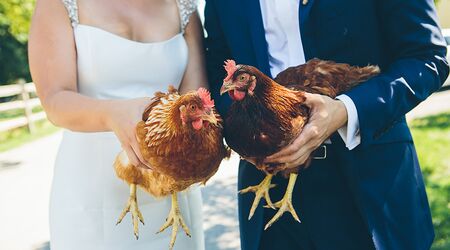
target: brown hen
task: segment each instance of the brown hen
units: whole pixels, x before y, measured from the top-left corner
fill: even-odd
[[[230,155],[230,150],[223,144],[222,121],[215,109],[209,93],[206,89],[200,88],[199,90],[182,95],[178,94],[175,88],[169,87],[169,93],[157,93],[143,115],[143,120],[137,124],[136,131],[142,155],[152,168],[151,170],[131,165],[124,150],[117,156],[114,165],[117,176],[128,183],[130,187],[130,196],[127,204],[120,216],[117,225],[121,222],[124,216],[131,211],[135,235],[138,239],[138,219],[144,224],[143,217],[138,207],[136,193],[137,186],[156,197],[172,196],[172,208],[164,225],[159,229],[160,233],[170,226],[173,226],[171,242],[168,247],[173,248],[179,225],[190,236],[189,230],[184,221],[180,212],[177,199],[177,193],[186,189],[196,183],[205,183],[211,176],[215,174],[222,160]]]
[[[289,211],[296,220],[300,222],[291,202],[292,193],[300,166],[294,169],[286,169],[284,164],[270,165],[262,163],[266,157],[275,153],[291,143],[301,132],[309,117],[309,109],[304,103],[306,99],[304,92],[326,95],[332,98],[358,84],[378,74],[380,70],[377,66],[355,67],[345,64],[313,59],[305,64],[289,68],[282,72],[273,80],[254,67],[247,65],[237,65],[232,59],[225,62],[225,68],[228,74],[224,80],[221,90],[221,94],[228,92],[233,102],[227,114],[224,133],[227,144],[243,158],[255,163],[257,168],[266,173],[266,177],[259,185],[249,187],[240,191],[240,193],[255,192],[255,198],[249,214],[249,219],[252,217],[262,197],[264,197],[269,208],[280,208],[275,216],[267,223],[265,229],[271,226],[284,212]],[[275,186],[271,183],[272,176],[279,173],[289,177],[289,183],[285,194],[282,200],[273,204],[269,195],[269,189]]]

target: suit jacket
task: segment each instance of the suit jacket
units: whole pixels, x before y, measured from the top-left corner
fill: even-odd
[[[428,249],[433,241],[434,235],[429,208],[421,173],[409,130],[404,115],[435,91],[439,89],[449,74],[449,66],[445,58],[446,46],[438,25],[433,0],[309,0],[299,8],[300,29],[306,60],[316,57],[361,66],[371,64],[380,66],[383,73],[345,93],[353,100],[357,109],[360,127],[361,144],[352,151],[347,150],[343,144],[338,142],[334,148],[355,200],[368,228],[377,249]],[[205,16],[207,65],[211,91],[216,100],[219,112],[225,116],[231,102],[228,96],[218,96],[225,73],[222,66],[225,59],[235,59],[238,63],[256,66],[265,74],[270,75],[267,45],[265,38],[259,0],[206,0]],[[261,236],[262,214],[259,208],[252,221],[246,221],[252,196],[239,196],[239,210],[242,250],[256,249]],[[243,188],[260,180],[261,176],[246,174],[245,169],[240,169],[238,188]],[[340,140],[338,136],[332,136],[332,142]]]

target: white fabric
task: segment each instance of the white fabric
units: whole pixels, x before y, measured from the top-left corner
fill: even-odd
[[[115,224],[128,199],[129,189],[127,184],[116,177],[112,165],[115,157],[121,150],[120,143],[113,133],[82,133],[65,131],[56,160],[51,194],[50,211],[51,250],[133,250],[168,249],[171,232],[171,227],[159,234],[155,234],[165,221],[171,206],[171,198],[156,199],[139,189],[137,193],[139,206],[145,220],[145,225],[140,224],[139,241],[134,238],[130,213],[117,227]],[[179,85],[187,65],[188,57],[188,48],[182,32],[166,41],[151,43],[140,43],[123,38],[98,28],[77,23],[74,28],[77,53],[78,81],[79,92],[84,95],[100,99],[122,99],[152,96],[155,91],[166,91],[169,84]],[[202,201],[199,187],[193,187],[187,191],[178,194],[180,209],[193,237],[188,238],[180,228],[174,249],[183,250],[204,250],[204,238],[202,226]]]
[[[265,36],[268,46],[269,58],[269,62],[271,73],[274,77],[279,73],[289,67],[299,65],[305,63],[305,57],[300,33],[299,14],[300,0],[261,0],[260,4],[265,32]],[[353,101],[347,95],[341,95],[337,98],[342,101],[347,109],[348,119],[348,123],[337,131],[345,143],[347,148],[351,150],[360,144],[359,123],[357,111]]]
[[[358,146],[361,141],[361,137],[359,131],[359,126],[358,115],[356,107],[354,103],[350,97],[343,94],[336,97],[338,99],[343,102],[347,110],[348,116],[347,126],[342,127],[337,131],[345,143],[347,148],[351,150]]]
[[[265,32],[265,37],[268,45],[269,59],[269,63],[272,76],[274,77],[287,68],[292,66],[296,66],[305,63],[305,57],[300,34],[299,19],[299,12],[298,12],[300,1],[298,0],[261,0],[260,2]]]

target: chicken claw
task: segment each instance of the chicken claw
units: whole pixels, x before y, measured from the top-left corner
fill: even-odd
[[[291,175],[290,173],[289,181],[284,197],[279,201],[274,204],[275,207],[279,208],[278,212],[274,215],[272,219],[267,223],[264,229],[265,230],[267,229],[275,222],[285,213],[283,212],[289,211],[297,222],[301,223],[301,222],[292,204],[292,194],[295,183],[298,175],[293,173]]]
[[[125,207],[122,212],[116,224],[117,225],[120,223],[127,213],[131,211],[132,217],[134,234],[137,240],[139,237],[139,231],[138,224],[139,226],[138,220],[138,218],[143,225],[144,225],[144,220],[142,215],[138,207],[137,201],[136,190],[136,184],[130,184],[130,196],[126,206]]]
[[[248,187],[239,191],[240,194],[244,194],[250,192],[254,192],[255,194],[255,198],[250,211],[248,219],[249,220],[251,219],[262,197],[264,196],[265,199],[268,207],[275,209],[274,205],[271,200],[269,193],[270,189],[276,186],[275,184],[271,184],[271,182],[273,175],[271,174],[267,174],[267,175],[259,185],[253,186]]]
[[[172,207],[170,212],[164,224],[159,230],[157,233],[161,233],[162,232],[170,226],[172,225],[172,233],[171,240],[169,245],[169,249],[172,250],[176,239],[176,236],[178,232],[178,227],[181,226],[185,232],[187,236],[191,237],[189,229],[185,223],[183,219],[178,205],[177,194],[173,192],[172,197]]]

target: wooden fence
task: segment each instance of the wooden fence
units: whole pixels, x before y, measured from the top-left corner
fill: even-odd
[[[30,93],[36,93],[35,85],[32,83],[26,83],[22,80],[19,80],[17,84],[8,85],[0,86],[0,97],[20,96],[19,100],[12,100],[14,101],[0,103],[0,113],[2,112],[19,109],[24,109],[24,115],[22,116],[0,121],[0,132],[5,131],[24,126],[27,126],[30,132],[30,133],[34,133],[35,129],[34,122],[47,118],[44,111],[33,113],[32,110],[35,107],[40,106],[40,102],[38,98],[32,98]]]

